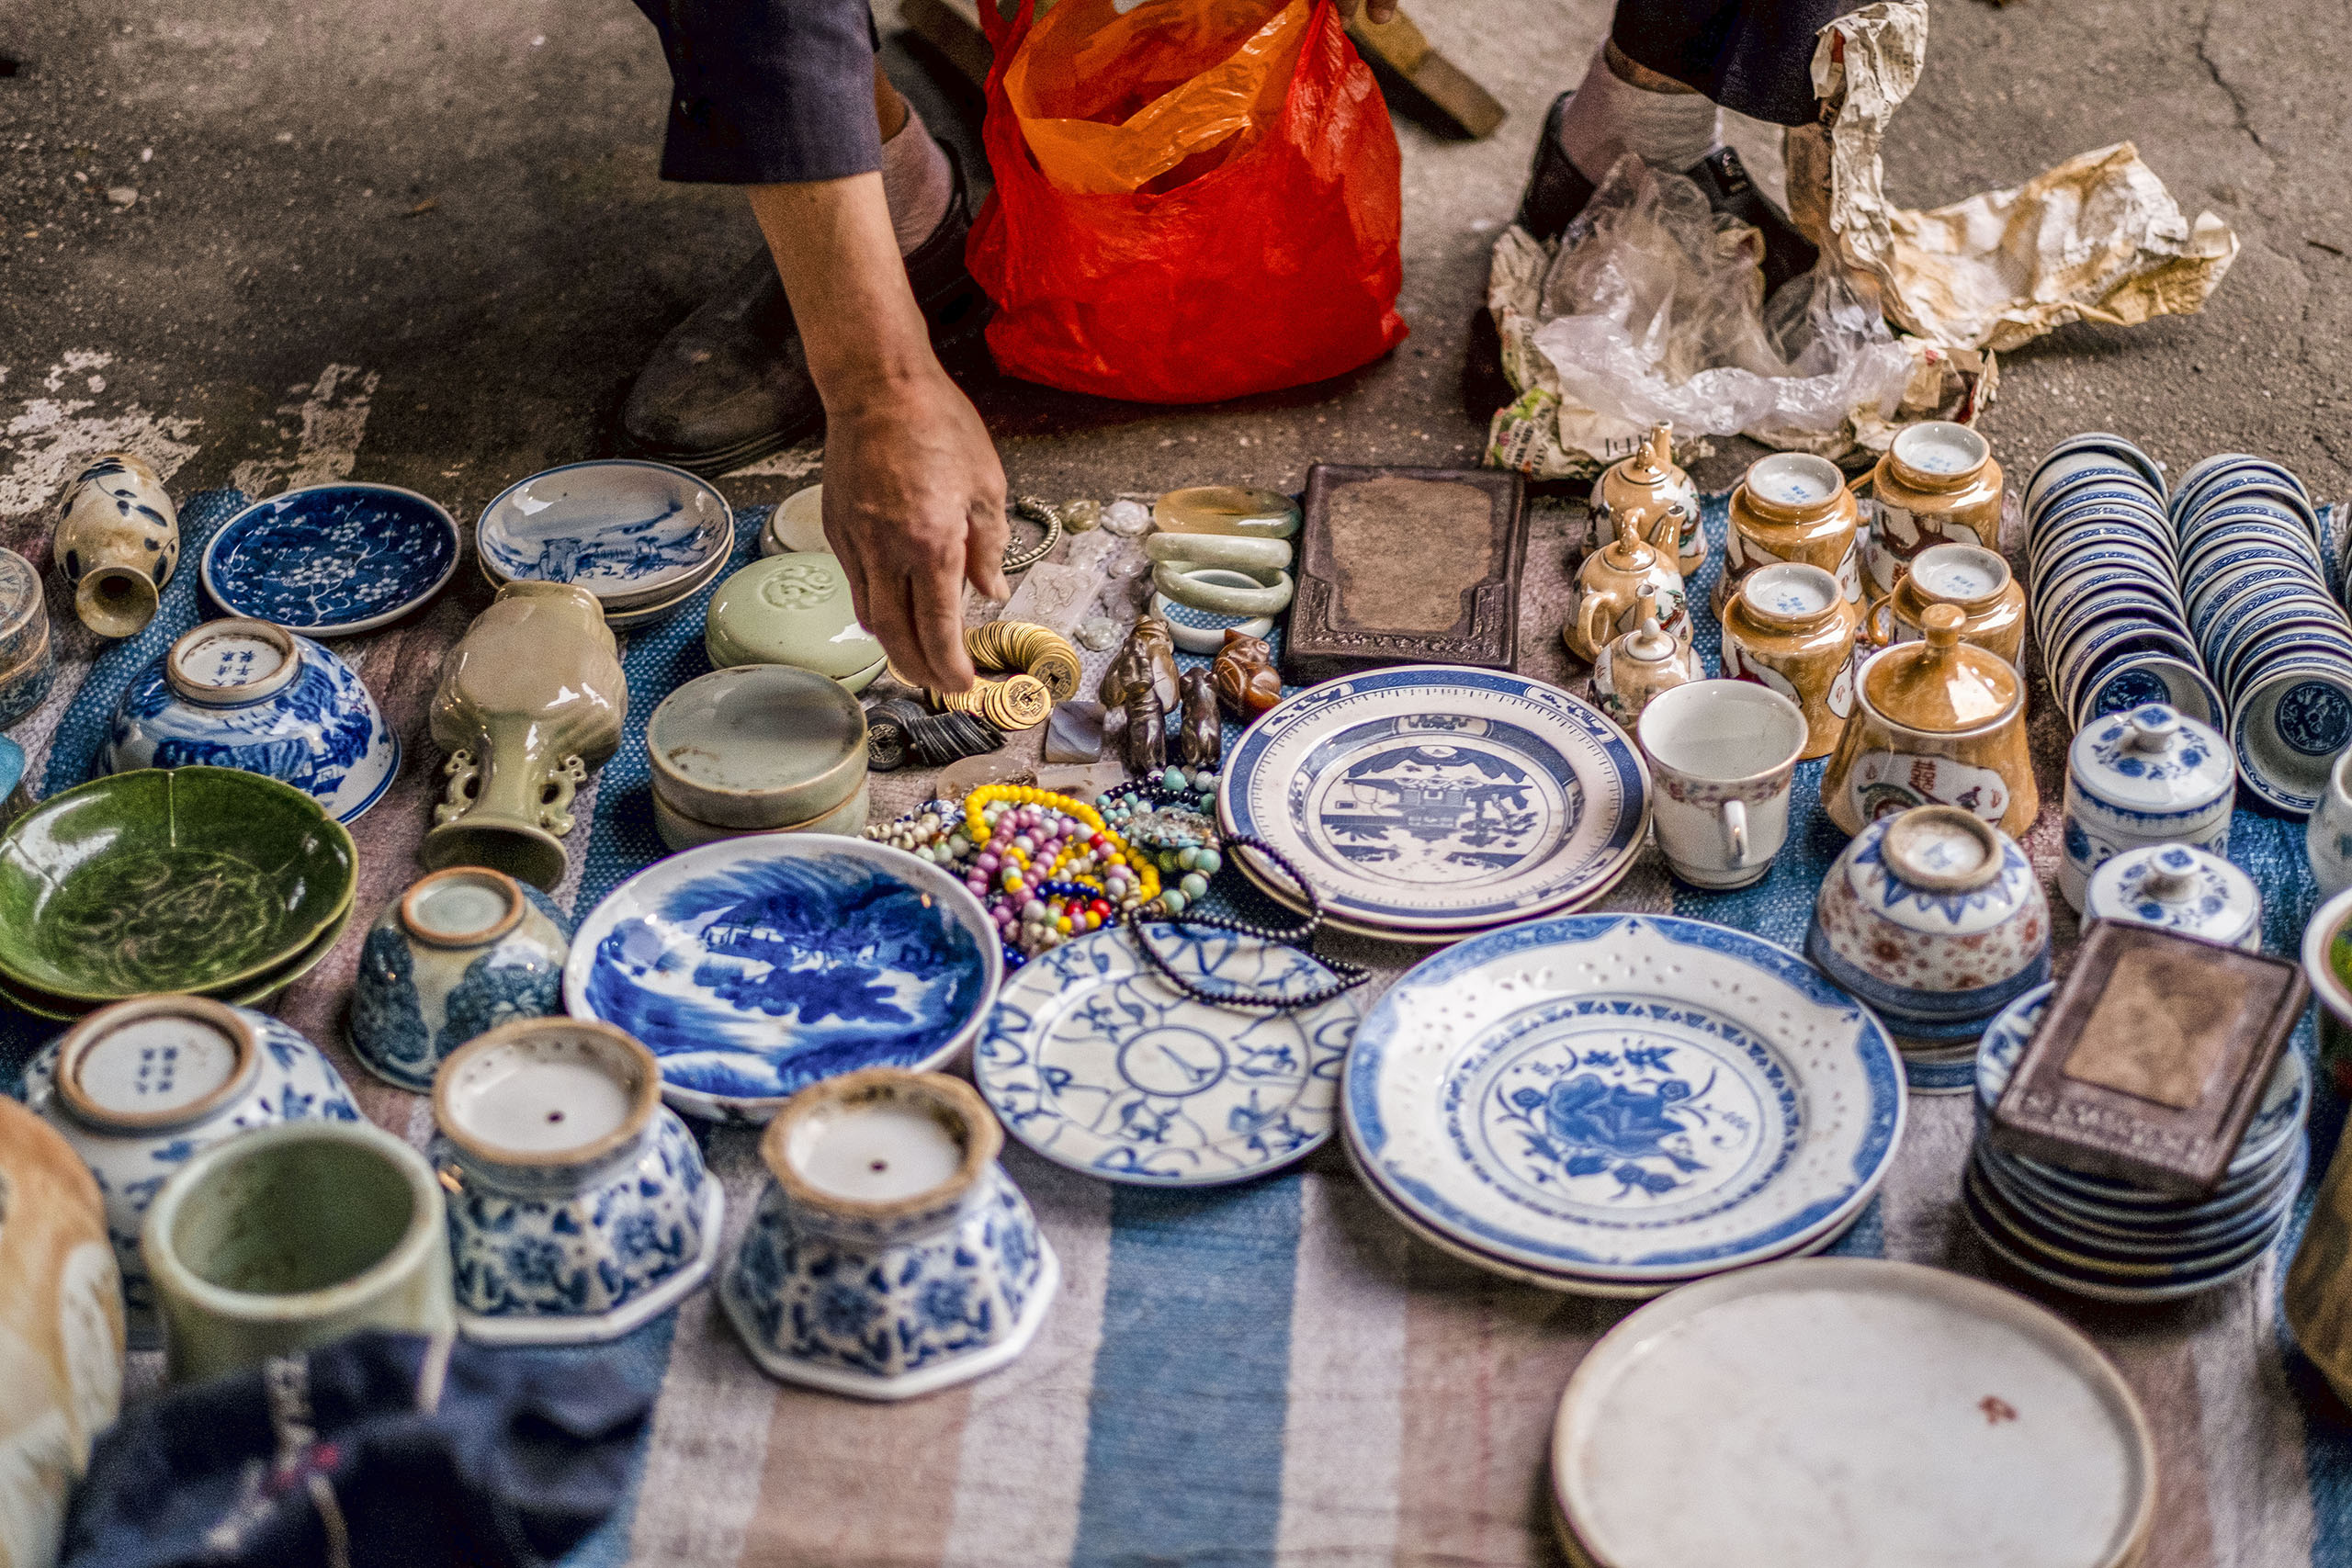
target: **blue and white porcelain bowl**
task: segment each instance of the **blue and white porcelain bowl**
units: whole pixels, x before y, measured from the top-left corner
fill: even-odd
[[[390,485],[338,482],[293,490],[254,503],[225,524],[206,546],[199,571],[208,594],[232,615],[268,622],[321,638],[354,635],[385,626],[424,604],[447,583],[458,562],[459,535],[457,524],[440,505],[415,492]]]
[[[132,682],[118,705],[101,759],[107,773],[198,764],[239,769],[277,779],[311,795],[331,817],[348,825],[381,799],[399,771],[401,743],[355,670],[325,647],[262,620],[232,619],[204,623],[188,632]]]
[[[290,1027],[263,1013],[199,997],[173,995],[132,998],[96,1011],[33,1057],[25,1071],[22,1092],[27,1104],[61,1132],[95,1175],[106,1207],[108,1233],[123,1279],[132,1347],[152,1349],[161,1341],[153,1291],[139,1242],[143,1216],[163,1182],[198,1152],[256,1127],[308,1119],[357,1121],[360,1114],[338,1072],[317,1048]]]
[[[2121,852],[2147,845],[2185,844],[2225,853],[2237,779],[2228,746],[2220,734],[2162,703],[2153,703],[2094,720],[2078,731],[2069,749],[2060,886],[2070,906],[2081,913],[2088,880],[2104,862]]]
[[[2083,911],[2086,918],[2147,925],[2257,953],[2262,947],[2262,899],[2252,877],[2219,854],[2183,843],[2159,843],[2122,852],[2105,862],[2088,880]]]
[[[963,882],[928,863],[880,843],[815,834],[785,834],[730,840],[674,854],[620,885],[581,921],[565,971],[564,1001],[571,1016],[611,1022],[640,1040],[660,1058],[668,1102],[688,1115],[763,1122],[795,1092],[820,1079],[872,1066],[922,1070],[947,1064],[978,1034],[1002,976],[997,929]]]
[[[440,1063],[473,1037],[505,1022],[561,1012],[561,980],[569,951],[569,920],[544,893],[496,870],[461,865],[433,873],[414,884],[377,919],[363,943],[351,1001],[349,1036],[355,1054],[370,1071],[412,1092],[428,1091]]]
[[[439,1133],[430,1148],[446,1196],[453,1286],[461,1330],[473,1339],[511,1345],[608,1341],[643,1325],[704,1283],[721,1248],[724,1199],[687,1127],[662,1103],[659,1067],[642,1045],[611,1026],[566,1019],[533,1019],[506,1023],[470,1041],[446,1062],[433,1087],[433,1111]]]
[[[1059,1286],[1059,1264],[1026,1201],[996,1162],[1003,1136],[977,1094],[959,1079],[875,1068],[808,1088],[776,1115],[760,1142],[770,1180],[720,1282],[720,1303],[759,1366],[782,1381],[877,1401],[910,1398],[982,1375],[1013,1359],[1035,1335]]]
[[[569,582],[594,593],[608,613],[625,613],[673,600],[722,567],[735,542],[731,509],[715,488],[684,470],[638,459],[606,459],[571,464],[534,475],[494,498],[481,515],[476,544],[484,571],[495,585],[520,579]]]
[[[2324,649],[2311,653],[2290,653],[2252,665],[2233,696],[2230,738],[2240,775],[2249,789],[2280,811],[2298,818],[2308,817],[2324,795],[2334,758],[2352,743],[2352,655]]]

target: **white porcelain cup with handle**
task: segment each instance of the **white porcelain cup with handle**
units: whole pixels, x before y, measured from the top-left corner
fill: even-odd
[[[1659,845],[1675,874],[1696,886],[1719,890],[1747,886],[1764,876],[1787,837],[1792,770],[1805,746],[1807,725],[1801,707],[1767,686],[1745,681],[1709,680],[1677,687],[1655,696],[1640,716],[1637,737],[1656,785],[1653,818]]]

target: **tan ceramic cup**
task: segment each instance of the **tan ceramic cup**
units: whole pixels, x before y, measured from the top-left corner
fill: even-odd
[[[1939,420],[1914,424],[1900,430],[1871,475],[1872,500],[1871,524],[1862,551],[1873,594],[1889,592],[1922,551],[1948,543],[1997,547],[2004,480],[1986,439],[1973,428]]]
[[[1762,684],[1714,679],[1681,685],[1654,695],[1641,715],[1636,734],[1656,786],[1653,818],[1659,846],[1675,874],[1696,886],[1719,890],[1746,886],[1765,875],[1787,836],[1792,772],[1806,741],[1805,716],[1796,703]]]
[[[1938,604],[1954,604],[1963,614],[1959,640],[1993,653],[2014,665],[2018,662],[2028,621],[2028,595],[2003,558],[1994,549],[1967,544],[1946,544],[1924,548],[1905,568],[1892,592],[1875,600],[1863,616],[1862,642],[1871,648],[1923,639],[1927,608]]]
[[[1853,708],[1852,665],[1859,613],[1843,596],[1835,577],[1816,567],[1784,562],[1749,573],[1722,618],[1722,664],[1724,676],[1765,685],[1797,703],[1804,712],[1808,730],[1803,760],[1826,756],[1836,747]]]
[[[1710,601],[1720,615],[1747,573],[1780,561],[1814,565],[1832,573],[1848,601],[1860,604],[1862,598],[1857,548],[1860,506],[1837,467],[1824,458],[1805,454],[1779,452],[1754,464],[1730,499],[1724,565]]]

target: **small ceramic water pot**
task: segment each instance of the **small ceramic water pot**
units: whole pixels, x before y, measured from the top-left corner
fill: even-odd
[[[416,1093],[431,1089],[438,1066],[462,1044],[495,1026],[561,1011],[561,977],[569,949],[570,922],[545,895],[496,870],[467,866],[433,872],[412,886],[377,918],[363,944],[354,986],[349,1021],[350,1042],[361,1063],[384,1079]]]
[[[880,674],[885,660],[881,645],[857,620],[846,571],[831,552],[815,549],[762,558],[721,581],[706,614],[705,648],[712,666],[721,669],[748,664],[782,664],[808,670],[842,682],[850,692],[861,691]]]
[[[308,1121],[266,1127],[210,1146],[190,1158],[157,1192],[142,1224],[141,1249],[164,1323],[166,1375],[175,1382],[191,1383],[256,1364],[268,1357],[325,1345],[366,1327],[420,1334],[447,1333],[455,1327],[443,1195],[431,1164],[406,1142],[367,1122]]]
[[[1753,464],[1730,499],[1724,564],[1711,602],[1720,616],[1747,573],[1779,560],[1816,566],[1832,573],[1848,601],[1859,604],[1862,598],[1857,551],[1859,505],[1837,467],[1825,458],[1806,454],[1779,453]]]
[[[1686,605],[1684,581],[1671,557],[1642,540],[1631,515],[1616,521],[1616,536],[1609,545],[1588,555],[1578,570],[1578,597],[1561,634],[1568,650],[1589,664],[1611,640],[1639,626],[1641,591],[1646,586],[1654,595],[1657,624],[1685,650],[1691,646],[1694,627]]]
[[[2221,855],[2182,843],[2159,843],[2127,850],[2106,861],[2089,879],[2083,912],[2086,919],[2109,919],[2153,926],[2255,953],[2262,947],[2262,898],[2251,877]]]
[[[2321,1064],[2339,1095],[2352,1096],[2352,888],[2331,897],[2314,912],[2306,926],[2301,951],[2301,965],[2317,1003],[2318,1043]]]
[[[630,1331],[673,1305],[705,1281],[720,1247],[724,1200],[686,1126],[661,1102],[661,1070],[650,1051],[623,1031],[601,1022],[549,1018],[512,1021],[478,1037],[451,1055],[433,1085],[433,1111],[438,1133],[430,1151],[447,1191],[452,1277],[462,1332],[492,1343],[581,1343],[606,1340]]]
[[[1888,594],[1917,555],[1939,545],[1953,543],[1997,548],[2005,480],[1984,436],[1970,427],[1949,422],[1930,421],[1909,425],[1899,431],[1871,473],[1871,524],[1863,552],[1874,593]],[[2014,648],[2002,656],[2014,659]]]
[[[1888,647],[1865,661],[1855,682],[1856,708],[1823,775],[1820,795],[1831,822],[1849,834],[1887,815],[1923,804],[1959,805],[2011,835],[2027,831],[2039,813],[2039,798],[2027,746],[2025,688],[2014,667],[1992,653],[1958,642],[1962,613],[1953,604],[1937,604],[1925,611],[1924,640]]]
[[[1640,717],[1637,735],[1657,791],[1652,812],[1659,846],[1675,874],[1696,886],[1719,889],[1744,886],[1763,877],[1786,838],[1793,768],[1806,741],[1804,712],[1789,698],[1761,684],[1717,679],[1679,686],[1654,697]]]
[[[794,1096],[770,1122],[759,1147],[771,1179],[721,1283],[721,1303],[754,1359],[783,1381],[875,1399],[903,1399],[978,1376],[1012,1359],[1035,1334],[1059,1282],[1059,1266],[1024,1199],[996,1162],[1003,1134],[970,1086],[944,1076],[874,1067],[815,1083]]]
[[[144,628],[158,609],[160,591],[176,566],[180,543],[176,509],[153,468],[132,453],[108,453],[95,459],[70,485],[62,499],[51,549],[68,582],[75,587],[75,614],[95,634],[110,638],[130,637]]]
[[[2330,770],[2327,786],[2306,825],[2305,841],[2307,857],[2323,898],[2332,898],[2352,886],[2352,750],[2339,755]]]
[[[1936,604],[1953,604],[1963,613],[1959,639],[2017,663],[2028,622],[2028,596],[2003,557],[1988,547],[1950,543],[1919,550],[1891,592],[1874,601],[1865,617],[1863,632],[1872,647],[1923,639],[1926,608]]]
[[[1844,598],[1834,577],[1818,568],[1792,562],[1760,568],[1747,575],[1722,619],[1722,664],[1724,676],[1765,685],[1801,705],[1808,727],[1803,759],[1823,757],[1834,750],[1852,711],[1853,655],[1860,612]]]
[[[1662,629],[1657,620],[1655,586],[1645,582],[1638,592],[1638,626],[1609,644],[1595,661],[1591,678],[1594,699],[1622,728],[1632,731],[1647,702],[1663,691],[1701,679],[1695,654]]]
[[[153,1295],[139,1246],[143,1215],[161,1184],[196,1153],[254,1128],[309,1118],[356,1122],[360,1114],[337,1070],[306,1038],[273,1017],[200,996],[136,998],[95,1011],[36,1055],[25,1070],[24,1095],[28,1106],[60,1132],[96,1175],[106,1203],[108,1233],[121,1270],[133,1344],[150,1349],[157,1341]]]
[[[653,795],[682,817],[725,829],[757,830],[800,826],[834,813],[864,786],[867,773],[867,725],[863,707],[841,684],[819,672],[775,664],[755,664],[715,671],[677,687],[655,708],[646,728]]]
[[[2078,732],[2070,745],[2064,802],[2064,822],[2060,888],[2070,905],[2081,913],[2086,886],[2094,872],[2112,855],[2142,846],[2178,842],[2225,854],[2234,801],[2235,769],[2228,749],[2218,733],[2159,702],[2097,719]]]
[[[348,825],[382,798],[399,771],[401,744],[355,670],[331,649],[267,622],[239,618],[205,622],[183,636],[130,684],[114,714],[103,761],[107,773],[199,764],[236,768],[280,780],[311,795],[334,818]]]
[[[1837,983],[1877,1011],[1902,1043],[1939,1046],[1973,1039],[2013,998],[2051,977],[2051,920],[2046,898],[2022,850],[2008,836],[1961,807],[1928,805],[1869,823],[1841,854],[1822,883],[1806,943],[1806,954]]]
[[[1614,518],[1631,514],[1644,540],[1661,550],[1673,549],[1681,574],[1688,580],[1706,562],[1707,547],[1696,487],[1686,471],[1674,463],[1671,453],[1671,424],[1664,421],[1653,426],[1634,453],[1605,469],[1594,484],[1590,502],[1595,536],[1614,537]]]
[[[0,547],[0,728],[12,727],[44,702],[54,683],[55,658],[41,580],[30,562],[15,552]]]
[[[599,600],[584,589],[564,583],[523,580],[508,584],[445,657],[429,714],[434,739],[451,754],[443,771],[449,782],[419,854],[429,869],[461,864],[490,865],[547,890],[560,883],[567,862],[562,839],[574,825],[570,805],[579,786],[619,745],[628,691]]]

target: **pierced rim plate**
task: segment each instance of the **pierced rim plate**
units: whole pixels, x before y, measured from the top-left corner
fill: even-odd
[[[1137,953],[1127,931],[1112,928],[1064,944],[1031,961],[1006,982],[973,1055],[974,1080],[1012,1135],[1046,1159],[1110,1181],[1168,1187],[1209,1186],[1247,1179],[1292,1164],[1323,1143],[1332,1132],[1342,1063],[1361,1016],[1351,994],[1299,1013],[1209,1006],[1179,993]],[[1336,978],[1327,967],[1298,949],[1220,932],[1192,932],[1156,923],[1148,935],[1176,969],[1211,987],[1299,994]]]
[[[1384,1190],[1425,1224],[1482,1252],[1552,1272],[1626,1283],[1693,1277],[1783,1254],[1838,1227],[1868,1202],[1889,1166],[1905,1125],[1905,1076],[1894,1046],[1874,1017],[1795,954],[1742,931],[1679,917],[1594,914],[1566,917],[1491,931],[1421,962],[1381,998],[1358,1032],[1343,1087],[1343,1118],[1355,1147]]]
[[[477,526],[477,551],[492,580],[568,581],[594,592],[610,611],[628,612],[679,594],[695,577],[727,558],[734,544],[731,507],[714,487],[684,470],[639,459],[610,458],[565,465],[526,477],[485,506]]]
[[[231,519],[208,541],[199,563],[201,582],[210,598],[232,615],[264,620],[312,637],[349,637],[388,626],[430,600],[449,580],[459,561],[460,537],[456,521],[438,503],[417,492],[391,485],[342,481],[294,490],[254,502]]]
[[[1408,666],[1324,683],[1285,700],[1250,727],[1219,779],[1218,811],[1227,831],[1260,837],[1296,863],[1337,920],[1383,933],[1458,932],[1553,911],[1599,894],[1619,877],[1642,848],[1650,810],[1647,769],[1626,734],[1590,705],[1552,685],[1508,674],[1447,665]]]

